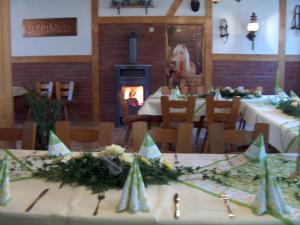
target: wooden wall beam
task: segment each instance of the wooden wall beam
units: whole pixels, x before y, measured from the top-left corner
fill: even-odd
[[[73,55],[68,56],[68,55],[64,56],[24,56],[12,57],[12,63],[45,63],[50,62],[48,63],[55,62],[92,62],[92,56]]]
[[[285,61],[288,62],[300,62],[300,55],[286,55],[285,57]]]
[[[254,55],[242,54],[214,54],[213,53],[212,58],[214,61],[279,61],[279,56],[277,55],[262,55],[258,54]]]
[[[212,74],[213,70],[212,65],[212,1],[210,0],[205,0],[205,12],[206,16],[205,29],[205,55],[204,61],[205,65],[204,80],[205,88],[206,92],[212,85]]]
[[[98,14],[99,1],[97,0],[92,0],[92,52],[92,100],[93,110],[92,108],[93,116],[93,121],[96,122],[100,121],[101,117],[100,116],[100,109],[101,105],[100,98],[100,93],[99,82],[100,78],[99,69],[99,43],[98,39],[99,29],[98,20],[97,22]]]
[[[280,87],[284,88],[285,84],[285,62],[286,64],[285,53],[286,49],[285,48],[286,34],[285,29],[286,31],[286,16],[287,4],[287,0],[280,0],[280,4],[279,9],[280,10],[279,15],[279,46],[278,44],[279,62],[278,67],[280,76],[279,81],[279,83]]]
[[[180,6],[183,0],[174,0],[173,4],[172,5],[168,11],[166,15],[167,16],[174,16],[177,10]]]
[[[130,23],[139,24],[150,24],[148,23],[165,24],[204,24],[206,21],[206,17],[196,16],[141,16],[135,17],[123,16],[120,16],[116,17],[98,17],[97,19],[97,23],[100,24],[132,24]]]
[[[13,103],[12,90],[12,83],[11,60],[10,37],[10,0],[1,0],[0,3],[0,127],[13,127],[14,123]]]

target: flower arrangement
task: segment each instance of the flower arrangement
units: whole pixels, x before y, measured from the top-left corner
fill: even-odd
[[[167,184],[172,181],[178,181],[181,175],[185,175],[199,173],[200,167],[193,168],[193,167],[178,166],[174,167],[169,161],[165,160],[162,162],[158,159],[150,160],[142,156],[135,155],[130,153],[126,153],[122,147],[116,145],[112,145],[107,147],[96,155],[89,153],[84,153],[79,156],[74,157],[66,161],[63,160],[56,163],[49,163],[49,161],[44,161],[42,166],[32,173],[36,177],[46,179],[50,181],[60,182],[62,187],[64,184],[85,186],[90,189],[95,193],[101,191],[117,188],[122,188],[124,185],[134,157],[137,157],[137,161],[139,165],[144,182],[146,186],[154,184],[160,185]]]
[[[294,116],[296,117],[300,117],[300,103],[299,99],[291,98],[290,100],[284,101],[280,103],[279,104],[277,108],[281,110],[282,110],[282,112],[288,115]]]
[[[259,97],[261,97],[261,92],[250,93],[250,91],[246,89],[247,90],[242,91],[238,89],[235,89],[231,87],[225,87],[221,89],[220,88],[220,92],[222,96],[222,97],[227,98],[233,98],[235,96],[240,96],[242,98],[250,98],[250,94],[251,95],[258,98]],[[215,95],[216,91],[213,89],[209,91],[204,97],[207,95]]]

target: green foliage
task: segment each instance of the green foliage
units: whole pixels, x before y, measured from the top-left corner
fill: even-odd
[[[36,171],[33,175],[40,178],[44,178],[50,181],[61,182],[62,186],[63,184],[86,186],[95,193],[97,192],[115,188],[122,188],[124,185],[131,165],[122,161],[118,157],[110,158],[114,164],[121,168],[121,172],[117,174],[111,173],[108,162],[103,158],[94,156],[90,153],[83,153],[80,158],[73,158],[65,162],[61,161],[56,164],[53,164],[44,162],[43,166]],[[145,185],[157,184],[158,185],[167,184],[171,181],[175,181],[179,179],[179,177],[183,175],[196,173],[201,167],[196,168],[180,166],[172,170],[170,170],[158,160],[153,160],[148,163],[144,162],[138,158],[138,162]]]
[[[63,105],[61,101],[57,101],[49,99],[47,95],[40,94],[36,92],[29,92],[26,96],[27,101],[31,111],[30,116],[30,120],[31,120],[37,123],[37,131],[36,144],[35,148],[39,150],[46,150],[48,147],[48,143],[49,131],[54,129],[55,124],[61,117],[62,107]]]
[[[298,101],[298,105],[297,102],[294,100],[286,100],[288,101],[281,102],[278,106],[277,108],[282,110],[282,112],[288,115],[290,115],[296,117],[300,117],[300,104]],[[297,104],[296,107],[295,104]]]

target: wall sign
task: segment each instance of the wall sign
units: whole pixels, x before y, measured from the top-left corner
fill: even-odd
[[[56,18],[52,19],[24,19],[23,22],[23,36],[26,37],[39,37],[58,36],[76,36],[77,34],[77,18]]]

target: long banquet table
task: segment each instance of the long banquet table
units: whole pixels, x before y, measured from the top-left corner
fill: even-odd
[[[150,213],[139,213],[132,215],[126,212],[119,214],[115,212],[121,194],[121,190],[110,190],[105,193],[105,199],[101,202],[99,212],[97,216],[92,215],[97,203],[97,194],[92,195],[91,192],[84,187],[75,187],[65,186],[59,189],[59,183],[52,183],[36,179],[29,179],[11,183],[12,199],[10,203],[6,206],[0,206],[0,225],[38,225],[42,224],[57,225],[64,225],[69,224],[76,225],[103,224],[107,225],[112,224],[148,224],[146,225],[155,224],[193,224],[198,225],[203,224],[207,225],[212,224],[216,225],[233,224],[245,225],[249,224],[264,225],[275,225],[283,223],[270,215],[258,216],[254,215],[250,209],[233,203],[231,205],[232,209],[236,216],[235,220],[229,219],[225,207],[219,198],[213,196],[194,188],[179,183],[175,183],[160,186],[154,185],[147,188],[150,201],[151,209]],[[225,155],[178,154],[178,159],[183,165],[198,166],[205,166],[217,160],[225,159]],[[173,197],[176,192],[180,192],[180,203],[181,217],[178,221],[174,219],[174,208]],[[28,214],[25,210],[45,187],[51,189],[35,206]],[[25,157],[33,153],[33,151],[28,151],[16,150],[12,152],[19,157]],[[163,159],[168,159],[173,163],[175,159],[174,154],[163,154]],[[0,159],[3,155],[3,151],[0,151]],[[45,154],[45,152],[39,152],[35,154]]]
[[[283,113],[278,109],[274,106],[268,103],[268,99],[273,96],[262,96],[264,97],[253,99],[242,99],[240,111],[242,116],[250,127],[254,127],[255,123],[265,123],[270,124],[270,128],[269,143],[274,147],[281,152],[297,152],[297,148],[295,139],[298,135],[298,131],[297,128],[299,125],[296,118],[290,116]],[[143,115],[161,116],[161,109],[160,96],[158,92],[157,92],[152,95],[148,97],[144,104],[138,112],[138,114]],[[196,98],[195,110],[194,119],[195,121],[199,120],[200,116],[205,115],[205,99],[201,98]],[[292,141],[291,147],[288,147]]]

